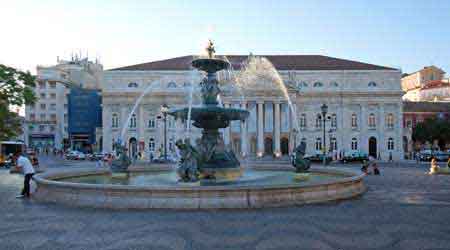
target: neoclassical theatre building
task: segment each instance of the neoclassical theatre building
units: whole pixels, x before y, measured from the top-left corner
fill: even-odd
[[[397,69],[319,55],[292,55],[240,56],[226,56],[233,68],[218,75],[223,93],[220,100],[225,107],[239,107],[250,111],[250,117],[245,121],[234,121],[229,128],[223,130],[224,142],[242,157],[278,157],[289,154],[303,140],[307,145],[307,153],[312,154],[320,151],[324,146],[321,106],[325,103],[328,107],[325,134],[325,149],[337,156],[352,150],[360,150],[382,160],[398,160],[403,158],[402,133],[402,104],[401,71]],[[140,152],[147,159],[152,153],[155,157],[162,152],[164,143],[164,124],[166,124],[166,141],[169,155],[175,153],[174,144],[177,139],[189,137],[194,141],[201,136],[199,129],[193,127],[189,133],[187,121],[177,120],[168,115],[165,123],[162,106],[166,105],[170,108],[186,107],[191,100],[194,106],[199,104],[199,83],[203,76],[189,66],[194,56],[186,56],[118,68],[105,71],[102,89],[103,107],[103,121],[102,138],[104,151],[112,151],[114,141],[121,137],[127,144],[131,155]],[[147,92],[142,98],[132,113],[133,108],[140,95]],[[190,98],[191,88],[193,93]]]

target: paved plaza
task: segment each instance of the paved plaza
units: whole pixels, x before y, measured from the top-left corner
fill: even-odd
[[[429,176],[424,174],[429,166],[410,163],[386,163],[381,166],[382,176],[366,176],[365,181],[369,191],[363,196],[356,199],[323,204],[271,209],[247,210],[172,211],[164,210],[136,211],[117,211],[74,208],[48,204],[39,204],[31,200],[23,200],[14,198],[21,188],[22,176],[9,174],[6,170],[0,170],[0,249],[106,249],[110,250],[129,249],[450,249],[450,176]],[[41,163],[48,164],[50,170],[54,168],[73,168],[83,166],[86,162],[67,162],[51,159],[42,159]],[[87,163],[92,167],[96,163]]]

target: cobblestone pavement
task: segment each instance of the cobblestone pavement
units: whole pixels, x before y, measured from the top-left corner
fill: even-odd
[[[357,199],[316,205],[272,209],[246,210],[171,211],[167,210],[137,211],[116,211],[73,208],[46,204],[40,204],[27,200],[15,199],[15,195],[19,192],[22,180],[21,175],[10,175],[6,170],[0,170],[0,249],[106,249],[110,250],[123,249],[353,249],[450,249],[450,176],[425,176],[426,166],[416,166],[412,164],[384,164],[381,168],[382,176],[366,176],[365,182],[369,189],[365,195]],[[84,163],[69,163],[65,167],[76,167]]]

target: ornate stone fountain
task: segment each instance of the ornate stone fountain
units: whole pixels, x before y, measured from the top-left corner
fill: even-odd
[[[192,61],[192,66],[197,69],[206,72],[206,77],[200,82],[202,98],[202,107],[191,107],[191,118],[195,127],[203,129],[201,138],[199,144],[195,147],[190,143],[189,139],[177,142],[177,146],[181,153],[182,157],[178,171],[181,181],[190,182],[200,179],[217,180],[232,180],[238,178],[242,173],[240,164],[233,151],[226,149],[222,136],[218,129],[228,127],[233,120],[245,120],[249,115],[248,111],[241,109],[219,107],[218,96],[221,92],[216,72],[226,69],[230,67],[229,63],[223,60],[214,57],[215,50],[212,41],[209,41],[209,45],[206,49],[208,53],[208,58],[201,58]],[[170,111],[168,114],[187,121],[189,108],[183,108]]]

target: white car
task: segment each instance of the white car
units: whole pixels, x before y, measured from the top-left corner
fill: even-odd
[[[66,159],[71,160],[84,160],[86,159],[86,155],[84,153],[77,151],[71,151],[69,152],[65,155]]]

